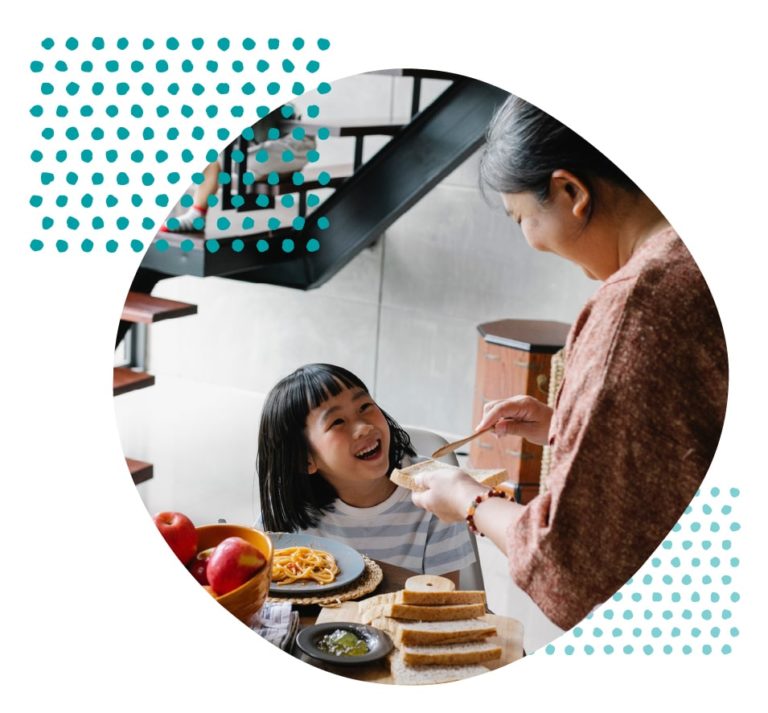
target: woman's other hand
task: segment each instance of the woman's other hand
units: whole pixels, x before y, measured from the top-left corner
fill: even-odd
[[[468,507],[472,499],[489,490],[479,484],[462,470],[447,469],[436,470],[416,476],[416,487],[424,490],[415,490],[412,494],[412,499],[415,505],[435,514],[441,521],[451,523],[465,519]]]
[[[552,416],[552,409],[542,402],[530,396],[515,396],[509,398],[488,402],[484,407],[483,417],[476,427],[475,431],[488,427],[495,423],[494,433],[499,436],[510,435],[522,437],[531,442],[540,445],[546,445]]]

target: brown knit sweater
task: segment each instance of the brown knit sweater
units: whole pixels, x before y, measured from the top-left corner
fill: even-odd
[[[617,590],[637,571],[674,525],[700,485],[716,449],[724,417],[727,394],[727,354],[720,320],[709,290],[692,257],[674,231],[669,228],[644,242],[624,267],[609,278],[587,304],[571,329],[566,346],[565,375],[557,399],[550,432],[551,467],[548,479],[549,491],[534,499],[507,533],[510,571],[517,584],[525,590],[555,624],[568,630]]]

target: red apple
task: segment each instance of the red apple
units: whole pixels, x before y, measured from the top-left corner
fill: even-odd
[[[212,547],[198,552],[194,559],[189,563],[188,568],[193,577],[202,585],[207,585],[209,584],[206,572],[207,568],[208,560],[215,548]]]
[[[242,585],[267,563],[264,555],[253,545],[242,538],[234,536],[225,539],[216,547],[208,560],[207,571],[208,582],[218,596],[222,596]]]
[[[157,513],[154,517],[154,522],[167,543],[182,563],[187,564],[195,555],[197,551],[197,532],[193,523],[187,516],[177,512],[165,512]]]

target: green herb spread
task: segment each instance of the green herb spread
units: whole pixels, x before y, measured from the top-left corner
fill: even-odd
[[[337,629],[331,633],[326,635],[318,642],[317,646],[321,651],[338,656],[358,656],[363,655],[369,652],[369,648],[365,640],[359,637],[351,631],[342,629]]]

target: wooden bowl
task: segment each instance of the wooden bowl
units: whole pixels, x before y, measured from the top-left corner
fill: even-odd
[[[253,577],[236,589],[214,598],[232,614],[246,624],[250,626],[266,600],[270,586],[273,554],[273,548],[270,538],[259,530],[242,526],[227,524],[213,524],[197,527],[199,551],[214,547],[226,538],[235,536],[240,537],[256,546],[265,557],[267,563]]]

